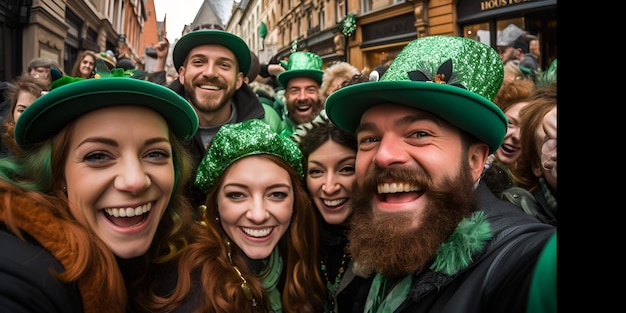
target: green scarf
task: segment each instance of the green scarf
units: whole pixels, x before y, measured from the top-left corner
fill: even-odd
[[[264,288],[268,293],[270,301],[270,305],[273,312],[278,313],[282,313],[282,307],[281,294],[277,288],[277,284],[281,274],[283,265],[282,260],[277,247],[275,247],[271,254],[266,270],[261,274],[262,284]]]

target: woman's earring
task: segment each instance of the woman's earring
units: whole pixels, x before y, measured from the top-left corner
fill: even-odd
[[[206,212],[207,208],[205,205],[201,205],[198,207],[199,213],[197,218],[197,222],[202,225],[205,226],[207,226],[206,219]]]
[[[64,185],[62,188],[62,191],[65,196],[67,196],[67,186]]]

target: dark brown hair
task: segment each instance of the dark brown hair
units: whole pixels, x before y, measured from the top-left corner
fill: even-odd
[[[517,185],[531,192],[535,190],[539,185],[539,178],[534,175],[533,168],[541,167],[541,153],[536,146],[540,143],[536,142],[535,133],[538,127],[541,127],[544,116],[557,105],[557,86],[555,82],[546,87],[537,89],[530,103],[520,110],[519,116],[521,121],[520,132],[522,151],[520,155],[514,164],[511,169],[513,178]]]

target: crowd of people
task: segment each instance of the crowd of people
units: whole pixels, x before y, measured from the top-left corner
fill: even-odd
[[[369,74],[342,60],[326,66],[319,54],[299,50],[280,62],[262,63],[240,37],[219,29],[191,31],[179,40],[171,52],[178,77],[169,82],[163,68],[170,46],[166,38],[158,44],[156,69],[151,73],[136,72],[132,60],[90,51],[81,53],[71,73],[65,75],[54,62],[41,58],[33,60],[24,74],[6,86],[0,152],[0,247],[5,252],[0,257],[0,306],[11,312],[172,312],[376,313],[389,312],[557,312],[557,95],[556,60],[545,71],[511,59],[511,55],[531,50],[532,38],[514,28],[498,50],[473,39],[451,36],[429,36],[413,40],[393,59]]]

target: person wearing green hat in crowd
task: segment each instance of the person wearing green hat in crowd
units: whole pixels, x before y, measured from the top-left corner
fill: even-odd
[[[243,39],[231,33],[216,29],[204,29],[188,33],[180,38],[175,45],[173,51],[173,63],[178,72],[179,77],[167,86],[173,90],[191,103],[199,118],[199,128],[197,133],[188,145],[194,159],[194,170],[196,169],[212,139],[221,126],[250,119],[265,119],[266,111],[273,108],[263,106],[256,95],[248,85],[244,83],[244,78],[250,69],[251,61],[250,49]],[[195,209],[204,202],[206,196],[192,184],[188,189],[188,194]],[[279,128],[274,130],[279,133]]]
[[[146,305],[152,300],[149,294],[157,276],[175,263],[178,253],[202,227],[194,221],[189,203],[183,192],[184,187],[192,177],[190,158],[183,143],[195,134],[198,124],[197,114],[186,100],[167,88],[150,82],[124,77],[111,77],[98,79],[79,79],[58,87],[34,101],[15,123],[14,140],[24,154],[0,160],[0,249],[11,253],[0,253],[0,307],[9,312],[100,312],[156,312]]]
[[[322,69],[323,62],[320,56],[311,52],[300,52],[291,53],[287,62],[281,60],[281,64],[286,70],[277,75],[277,79],[284,88],[284,99],[285,113],[283,120],[281,135],[288,137],[293,133],[298,125],[310,122],[317,117],[319,113],[323,108],[323,104],[319,97],[319,90],[322,83],[322,78],[324,73]]]
[[[321,313],[324,299],[324,285],[320,274],[317,270],[318,254],[318,234],[315,212],[303,183],[304,171],[301,161],[302,153],[295,142],[274,132],[266,123],[256,119],[252,119],[237,123],[225,125],[219,129],[198,169],[195,184],[208,195],[199,219],[206,227],[205,241],[190,246],[183,251],[183,259],[198,266],[188,274],[197,273],[203,283],[201,312],[254,312]]]
[[[427,36],[412,41],[400,52],[379,81],[362,83],[342,88],[328,97],[325,109],[330,120],[341,129],[356,135],[359,146],[356,157],[356,182],[352,190],[353,213],[348,234],[349,249],[355,263],[344,276],[357,275],[368,278],[356,294],[342,295],[342,285],[337,292],[337,303],[348,303],[348,307],[340,307],[339,312],[526,312],[531,277],[540,254],[556,228],[526,214],[513,204],[495,197],[479,179],[488,156],[500,146],[506,133],[508,119],[492,101],[503,80],[503,65],[496,50],[476,40],[453,36]]]

